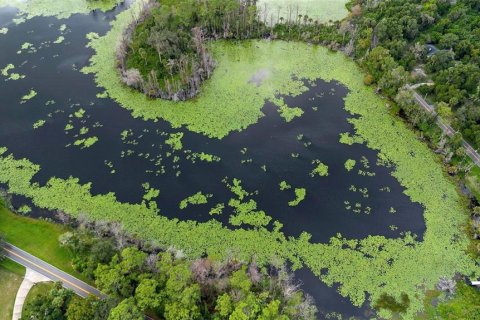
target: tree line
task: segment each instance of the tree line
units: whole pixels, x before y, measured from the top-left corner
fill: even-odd
[[[143,244],[143,248],[139,249],[139,242],[119,231],[118,225],[106,223],[87,223],[81,221],[78,228],[64,234],[59,239],[60,243],[72,253],[74,268],[93,281],[99,290],[109,296],[101,300],[94,297],[83,299],[74,296],[73,292],[62,288],[60,284],[56,284],[48,294],[35,297],[26,307],[22,319],[63,320],[111,320],[134,319],[143,320],[145,313],[156,318],[171,320],[218,319],[259,319],[263,320],[316,319],[317,310],[311,298],[303,293],[291,275],[284,266],[259,267],[253,260],[247,263],[232,258],[225,261],[218,261],[213,258],[206,257],[192,261],[185,258],[181,252],[173,249],[162,251],[147,244]]]

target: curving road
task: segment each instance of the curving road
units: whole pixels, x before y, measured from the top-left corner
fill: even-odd
[[[456,131],[452,127],[447,124],[445,124],[435,111],[434,107],[428,103],[425,99],[409,86],[408,89],[412,89],[413,95],[417,102],[429,113],[436,116],[436,121],[437,125],[441,128],[444,133],[450,137],[455,135]],[[476,165],[480,167],[480,156],[476,150],[466,141],[462,137],[462,144],[464,148],[466,153]]]
[[[103,299],[106,295],[102,293],[97,289],[78,279],[39,259],[28,253],[8,243],[6,243],[3,248],[5,251],[5,255],[10,259],[45,276],[53,281],[60,281],[66,289],[70,289],[83,298],[93,295]]]

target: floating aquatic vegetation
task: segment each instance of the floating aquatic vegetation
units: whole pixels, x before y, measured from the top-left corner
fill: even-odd
[[[21,50],[26,50],[33,47],[33,44],[28,42],[26,42],[21,45]]]
[[[369,196],[368,192],[368,188],[357,188],[356,186],[352,185],[349,187],[349,191],[356,192],[357,192],[361,193],[364,198],[368,198]]]
[[[285,181],[281,181],[279,185],[281,191],[282,191],[286,190],[291,189],[291,185],[290,185]]]
[[[383,166],[389,168],[390,168],[394,165],[393,164],[385,155],[380,152],[379,154],[378,152],[378,157],[376,162],[377,166]]]
[[[363,169],[359,169],[358,172],[359,175],[363,176],[367,176],[372,177],[376,175],[376,173],[372,171],[372,172],[361,170]]]
[[[233,184],[230,185],[227,178],[223,180],[223,181],[234,195],[236,195],[237,199],[233,198],[229,200],[228,205],[234,209],[234,214],[230,215],[229,220],[230,224],[234,226],[249,225],[258,228],[267,226],[270,222],[273,219],[262,210],[257,210],[257,202],[252,199],[245,200],[245,198],[259,193],[257,192],[246,192],[241,185],[241,181],[237,179],[233,179]]]
[[[86,111],[82,108],[81,107],[78,111],[74,112],[73,116],[74,115],[77,118],[83,118],[84,116]]]
[[[253,194],[251,194],[245,190],[243,188],[241,185],[241,180],[234,178],[232,182],[232,184],[229,184],[227,179],[224,179],[223,181],[227,186],[231,192],[235,194],[239,199],[239,200],[243,200],[246,197],[251,195]]]
[[[379,189],[380,191],[384,192],[388,192],[388,194],[391,190],[390,187],[386,186],[387,187],[383,187]]]
[[[23,52],[31,53],[35,53],[37,52],[37,48],[35,48],[33,44],[28,42],[26,42],[22,44],[20,50],[17,51],[17,54],[21,54]]]
[[[63,42],[64,42],[65,38],[64,36],[60,36],[54,41],[52,42],[55,44],[59,44]]]
[[[300,202],[304,200],[306,196],[306,189],[304,188],[295,188],[295,193],[296,199],[293,200],[289,202],[288,203],[289,206],[297,206]]]
[[[29,93],[23,96],[22,97],[20,103],[20,104],[24,104],[25,103],[29,100],[33,99],[37,94],[37,92],[35,90],[31,89]]]
[[[0,29],[0,34],[7,34],[7,33],[9,29],[5,27],[1,28]]]
[[[313,164],[317,166],[308,174],[312,177],[314,177],[317,175],[321,177],[330,175],[329,174],[328,171],[328,166],[321,162],[320,160],[316,159],[312,161],[312,165]]]
[[[73,14],[79,13],[86,14],[93,10],[98,9],[105,11],[112,9],[121,0],[103,0],[99,1],[81,0],[68,0],[56,1],[34,0],[30,0],[26,1],[22,0],[0,0],[0,7],[13,7],[18,9],[17,18],[13,21],[18,24],[22,23],[26,20],[39,16],[54,16],[61,20],[69,17]]]
[[[108,92],[106,91],[102,91],[104,92],[98,93],[97,92],[96,97],[100,99],[105,99],[109,97]]]
[[[222,214],[225,207],[225,204],[223,203],[218,203],[212,208],[211,209],[209,212],[210,215],[220,215]]]
[[[247,201],[241,201],[237,199],[229,199],[228,205],[234,209],[235,214],[230,215],[229,221],[233,226],[250,225],[258,228],[267,226],[270,222],[273,219],[262,210],[257,210],[257,203],[252,198]]]
[[[346,133],[341,133],[340,136],[340,143],[350,145],[356,143],[360,144],[363,143],[363,139],[359,136],[356,135],[352,136],[348,132]]]
[[[178,133],[175,133],[169,134],[169,138],[165,140],[165,144],[169,145],[174,151],[182,150],[183,146],[181,139],[182,139],[184,134],[181,132]]]
[[[302,116],[304,112],[301,108],[295,107],[289,107],[285,105],[281,105],[279,108],[279,112],[281,117],[285,119],[286,122],[291,122],[294,118]]]
[[[89,128],[85,127],[82,127],[79,132],[79,135],[84,135],[88,133],[89,132]]]
[[[212,197],[214,195],[208,194],[204,194],[201,192],[197,192],[197,193],[193,195],[188,197],[180,202],[179,207],[181,210],[185,209],[190,205],[195,205],[206,204],[208,203],[208,199]]]
[[[10,63],[10,64],[7,65],[7,66],[0,70],[1,74],[6,77],[8,77],[8,72],[16,67],[14,65]]]
[[[160,190],[153,188],[151,188],[149,183],[147,182],[142,185],[145,191],[143,198],[146,201],[150,201],[156,198],[160,195]]]
[[[356,165],[356,161],[352,159],[348,159],[345,163],[345,169],[350,172],[355,166]]]
[[[114,166],[112,162],[110,161],[105,160],[104,163],[110,170],[111,175],[112,174],[115,174],[116,173],[116,169],[115,171]]]
[[[121,140],[124,141],[129,137],[133,136],[133,131],[130,129],[126,130],[123,130],[121,133]]]
[[[362,156],[360,161],[363,166],[365,169],[369,169],[370,167],[370,163],[368,159],[364,156]]]
[[[372,177],[376,175],[376,173],[372,171],[370,171],[359,169],[358,172],[359,175],[365,176]],[[363,166],[364,169],[369,169],[370,167],[370,163],[368,159],[364,156],[362,156],[360,161]]]
[[[209,162],[209,163],[214,162],[220,162],[221,160],[221,158],[217,156],[209,154],[203,152],[199,153],[194,152],[187,156],[187,159],[189,159],[193,162],[191,163],[195,163],[198,158],[200,161]]]
[[[24,79],[25,77],[25,75],[20,75],[22,74],[12,72],[12,73],[9,74],[9,71],[13,70],[16,67],[12,64],[8,64],[5,68],[1,69],[0,72],[3,76],[7,77],[7,80],[15,80]]]
[[[46,121],[42,119],[37,121],[33,124],[33,129],[37,129],[45,125]]]
[[[11,73],[8,79],[10,80],[14,80],[14,81],[16,80],[23,79],[27,76],[16,73]]]
[[[21,214],[26,215],[30,213],[31,213],[32,210],[31,207],[25,204],[23,205],[16,210],[17,212]]]
[[[99,141],[99,138],[95,136],[91,136],[93,137],[87,137],[89,138],[75,140],[73,144],[74,146],[78,146],[82,149],[89,148]]]

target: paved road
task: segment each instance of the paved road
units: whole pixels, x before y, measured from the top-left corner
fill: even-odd
[[[53,281],[60,281],[66,289],[70,289],[80,296],[85,298],[90,295],[93,295],[102,298],[106,296],[95,288],[76,278],[41,260],[22,250],[12,245],[7,243],[4,248],[6,256],[12,260],[45,276]]]
[[[6,257],[45,276],[53,281],[60,281],[64,287],[71,290],[81,297],[85,298],[92,295],[102,298],[107,297],[97,289],[74,277],[43,261],[13,245],[8,243],[6,243],[3,248],[5,252]],[[144,314],[144,320],[152,320],[154,319]]]
[[[441,128],[444,133],[450,137],[454,135],[456,132],[452,127],[447,124],[439,117],[435,111],[434,107],[428,103],[425,99],[414,90],[412,90],[414,97],[419,104],[428,112],[436,116],[437,125]],[[472,160],[476,165],[480,167],[480,156],[478,152],[466,141],[462,138],[462,144],[464,148],[466,153]]]

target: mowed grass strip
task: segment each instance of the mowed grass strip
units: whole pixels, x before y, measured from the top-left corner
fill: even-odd
[[[0,264],[0,320],[11,320],[13,311],[15,298],[19,287],[23,280],[23,277],[26,269],[12,261],[5,259]]]
[[[61,247],[58,240],[59,236],[69,230],[67,227],[47,221],[35,219],[23,216],[17,215],[4,208],[0,208],[0,233],[4,236],[6,241],[58,268],[86,282],[85,277],[73,269],[71,262],[72,257],[70,252],[65,248]]]

